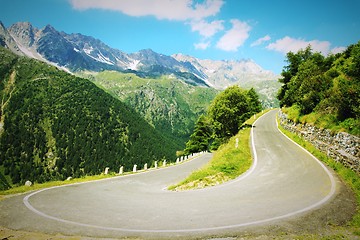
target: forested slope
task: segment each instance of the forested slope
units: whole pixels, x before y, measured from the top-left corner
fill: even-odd
[[[219,91],[212,88],[201,86],[193,86],[174,77],[166,76],[155,78],[141,78],[131,73],[126,74],[113,71],[102,71],[104,72],[88,74],[84,73],[82,75],[88,78],[105,90],[122,101],[135,110],[150,124],[163,134],[182,147],[178,149],[185,147],[185,143],[193,130],[195,121],[201,114],[205,113],[210,103]]]
[[[151,164],[155,160],[167,159],[172,160],[178,147],[160,134],[134,111],[87,80],[73,76],[54,67],[28,58],[19,57],[0,47],[0,97],[1,101],[0,142],[0,164],[3,168],[6,175],[10,175],[13,183],[22,183],[27,180],[42,182],[54,179],[65,179],[70,176],[75,177],[100,173],[106,166],[116,172],[122,164],[128,170],[132,169],[133,163],[141,166],[145,163]]]

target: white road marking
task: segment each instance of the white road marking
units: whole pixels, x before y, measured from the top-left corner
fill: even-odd
[[[320,165],[327,174],[330,180],[331,184],[331,188],[328,194],[324,198],[317,202],[307,207],[289,213],[260,220],[252,221],[244,223],[229,225],[214,227],[209,227],[190,229],[161,229],[157,230],[149,229],[133,229],[125,228],[109,227],[82,223],[59,218],[52,216],[40,211],[31,205],[29,199],[33,196],[37,194],[51,189],[69,186],[69,185],[62,186],[58,186],[40,190],[32,193],[24,197],[23,201],[26,207],[34,213],[46,218],[68,224],[91,228],[102,230],[113,231],[127,232],[140,233],[176,233],[197,232],[230,229],[249,226],[261,224],[266,223],[277,220],[280,220],[294,216],[298,214],[303,213],[318,207],[330,200],[335,193],[336,187],[336,182],[333,176],[329,170],[315,157],[310,153],[302,147],[293,141],[284,134],[278,129],[285,137],[289,139],[315,159]],[[251,130],[251,139],[253,155],[254,160],[252,165],[250,169],[244,174],[235,180],[228,183],[223,184],[219,187],[229,184],[233,184],[234,182],[238,182],[244,179],[252,174],[256,168],[258,160],[257,157],[256,148],[254,142],[254,137],[253,130],[255,124],[260,118],[255,121]],[[133,175],[128,175],[126,176],[120,176],[123,177],[129,177]],[[105,181],[109,179],[103,179],[98,181]],[[84,183],[75,183],[78,184],[86,184]]]

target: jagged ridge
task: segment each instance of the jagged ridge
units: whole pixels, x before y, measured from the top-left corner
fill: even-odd
[[[172,75],[186,82],[194,85],[209,86],[220,89],[236,84],[240,86],[248,82],[254,82],[268,80],[274,80],[279,77],[269,71],[264,70],[252,60],[228,61],[203,60],[181,54],[176,54],[169,56],[157,53],[149,49],[141,50],[138,52],[128,54],[117,49],[111,48],[99,40],[89,36],[85,36],[79,33],[73,34],[68,34],[63,32],[59,32],[50,25],[45,26],[42,30],[34,27],[29,23],[16,23],[6,30],[4,26],[0,27],[1,45],[6,46],[18,53],[57,65],[73,72],[84,70],[96,71],[97,72],[105,70],[114,70],[126,72],[132,72],[142,77],[156,77],[164,75]]]

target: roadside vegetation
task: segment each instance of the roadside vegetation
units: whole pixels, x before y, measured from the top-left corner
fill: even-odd
[[[219,93],[211,103],[207,112],[199,117],[195,125],[194,130],[186,144],[186,148],[184,150],[184,155],[188,155],[192,153],[207,151],[214,151],[218,149],[220,145],[228,142],[230,138],[236,135],[243,126],[246,120],[263,109],[258,96],[254,89],[244,90],[237,86],[232,86]]]
[[[252,124],[262,115],[268,111],[266,111],[257,114],[246,121],[242,126],[240,131],[236,135],[229,139],[227,143],[221,145],[214,154],[210,162],[200,169],[195,171],[185,179],[178,184],[170,186],[168,189],[178,191],[184,190],[199,189],[220,184],[236,178],[247,171],[251,166],[252,162],[252,158],[250,146],[250,133]]]
[[[237,86],[232,86],[219,93],[212,102],[206,114],[200,116],[197,121],[193,132],[182,154],[187,155],[198,152],[207,151],[216,151],[211,161],[205,166],[199,170],[194,172],[181,182],[168,188],[170,190],[180,190],[197,189],[220,184],[235,178],[245,172],[250,168],[252,160],[251,157],[251,152],[249,144],[251,120],[246,120],[263,109],[259,97],[253,88],[249,90],[244,90]]]
[[[325,57],[319,53],[314,53],[309,47],[296,53],[288,52],[287,57],[288,65],[284,67],[279,80],[283,85],[278,93],[278,97],[281,107],[287,107],[287,113],[291,121],[312,124],[322,128],[330,129],[336,132],[341,131],[345,131],[354,135],[360,136],[360,40],[357,44],[351,45],[343,52]]]

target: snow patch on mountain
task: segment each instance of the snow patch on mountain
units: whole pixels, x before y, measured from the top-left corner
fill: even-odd
[[[107,56],[106,58],[100,50],[98,54],[97,53],[98,57],[97,61],[99,61],[110,65],[114,65],[114,64]]]
[[[129,68],[127,69],[135,70],[135,71],[139,70],[140,62],[140,60],[131,60],[133,61],[129,63],[127,67]]]

